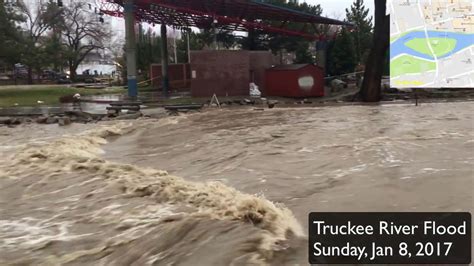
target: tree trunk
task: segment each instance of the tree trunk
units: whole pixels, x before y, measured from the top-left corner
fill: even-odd
[[[18,85],[18,72],[15,66],[15,63],[14,65],[13,63],[12,68],[14,71],[14,75],[15,85]]]
[[[248,49],[249,50],[254,51],[252,50],[257,50],[255,38],[256,38],[256,34],[254,29],[250,29],[249,28],[247,41]]]
[[[389,23],[390,19],[388,15],[386,15],[386,0],[374,0],[375,4],[375,24],[373,45],[370,54],[366,63],[364,78],[360,94],[362,101],[369,102],[378,102],[381,98],[381,82],[384,69],[384,63],[386,59],[386,53],[389,46]]]
[[[31,67],[28,67],[28,84],[31,85],[33,84],[33,71]]]
[[[70,64],[69,66],[70,76],[70,80],[74,82],[75,82],[76,78],[76,74],[77,68],[74,64]]]

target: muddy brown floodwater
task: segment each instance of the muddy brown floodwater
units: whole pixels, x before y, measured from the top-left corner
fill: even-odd
[[[77,124],[67,129],[32,125],[13,129],[0,128],[0,260],[0,264],[133,265],[232,265],[255,264],[286,265],[307,264],[306,243],[307,214],[312,211],[473,211],[474,149],[474,108],[472,102],[460,103],[430,103],[416,107],[409,104],[280,109],[257,111],[250,109],[209,110],[201,113],[155,120],[141,120],[128,123],[108,123],[95,126]]]

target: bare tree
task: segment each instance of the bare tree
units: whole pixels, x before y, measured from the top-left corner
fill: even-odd
[[[389,15],[386,15],[386,0],[374,0],[375,4],[375,24],[373,46],[366,64],[366,68],[363,82],[360,94],[362,100],[368,102],[376,102],[381,100],[381,81],[384,68],[384,64],[386,59],[386,55],[389,45],[389,22],[390,20]]]
[[[45,5],[38,4],[34,10],[27,5],[24,1],[21,0],[17,2],[18,8],[22,14],[26,17],[26,23],[27,32],[29,36],[34,43],[38,42],[40,37],[55,24],[59,21],[60,17],[61,10],[54,5],[49,3],[45,7]]]
[[[76,77],[76,73],[78,66],[82,63],[86,56],[96,49],[103,49],[110,38],[111,34],[108,28],[99,21],[99,17],[95,14],[88,11],[85,3],[75,2],[69,6],[64,8],[64,16],[63,37],[67,52],[66,56],[71,78],[73,81]]]

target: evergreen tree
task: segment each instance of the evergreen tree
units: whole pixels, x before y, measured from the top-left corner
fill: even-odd
[[[11,66],[19,62],[21,52],[18,48],[22,41],[22,37],[21,30],[17,25],[17,23],[22,22],[24,18],[19,15],[17,11],[17,7],[15,3],[5,3],[5,1],[0,1],[0,64],[3,64]]]
[[[197,38],[199,43],[203,45],[203,47],[207,46],[208,47],[213,47],[214,43],[215,39],[221,49],[228,49],[232,47],[236,44],[237,44],[237,40],[233,33],[234,32],[230,30],[220,29],[216,30],[217,34],[215,34],[214,29],[210,28],[211,29],[202,29],[201,32],[194,36],[198,37]]]
[[[137,70],[138,68],[147,80],[151,64],[161,64],[162,55],[161,54],[161,49],[162,41],[161,36],[155,34],[150,27],[146,32],[140,24],[139,27],[137,37]],[[202,33],[191,32],[190,33],[184,32],[181,33],[181,37],[176,40],[178,63],[184,63],[188,62],[187,45],[187,34],[189,34],[190,46],[190,50],[202,50],[207,45],[211,45],[213,41],[213,37],[209,34],[209,30]],[[126,53],[124,52],[119,59],[125,66],[126,58]],[[126,73],[126,69],[124,69],[124,73]],[[125,47],[123,49],[125,52]],[[168,42],[170,42],[169,38]]]
[[[146,75],[149,71],[150,64],[156,63],[159,64],[161,63],[161,36],[156,36],[150,28],[146,33],[140,23],[137,41],[137,69]]]
[[[309,46],[312,43],[305,41],[301,41],[303,42],[299,42],[296,49],[295,50],[295,54],[296,58],[295,59],[295,63],[300,64],[307,64],[314,63],[314,59],[313,56],[310,51]]]
[[[66,62],[65,57],[67,52],[63,44],[59,33],[55,32],[51,32],[47,37],[46,35],[43,41],[42,39],[41,45],[43,46],[42,53],[42,62],[44,62],[43,66],[50,67],[55,71],[59,72],[60,71],[62,72],[64,67],[66,66]]]
[[[200,36],[201,34],[191,31],[189,32],[182,32],[181,37],[178,41],[177,39],[178,62],[183,63],[187,63],[188,61],[188,34],[189,36],[189,43],[190,49],[191,51],[198,50],[202,50],[205,46],[206,45],[202,40]]]
[[[266,33],[250,30],[248,36],[241,40],[241,45],[243,49],[252,50],[270,50],[275,54],[283,50],[287,52],[294,52],[296,56],[296,63],[315,63],[309,50],[310,45],[314,45],[313,41],[297,36],[287,36],[280,33]],[[321,15],[323,10],[320,5],[312,5],[305,3],[300,3],[294,0],[266,0],[265,3],[267,3],[278,6],[292,9],[317,16]],[[300,31],[302,27],[300,23],[289,22],[286,26],[290,30]],[[281,26],[281,21],[264,21],[264,23],[271,25],[277,28]],[[309,26],[305,31],[311,34],[317,34],[317,29]]]
[[[364,64],[366,60],[372,46],[373,33],[373,29],[372,16],[369,16],[369,11],[364,4],[364,0],[355,0],[350,8],[351,9],[346,9],[346,20],[351,23],[355,24],[355,29],[349,34],[353,40],[355,47],[356,54],[355,59],[357,63]]]
[[[343,28],[339,34],[334,42],[328,52],[330,60],[329,59],[328,73],[332,75],[339,75],[353,72],[356,64],[354,46],[353,41],[350,34],[347,30]]]

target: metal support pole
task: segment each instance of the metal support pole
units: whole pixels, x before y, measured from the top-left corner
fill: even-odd
[[[327,41],[323,40],[321,40],[316,43],[317,57],[317,65],[322,68],[326,73],[327,54]]]
[[[219,48],[217,38],[218,31],[216,26],[218,22],[215,18],[212,24],[213,28],[213,42],[214,50],[219,50]]]
[[[138,93],[137,88],[137,73],[136,50],[135,22],[134,7],[134,0],[125,0],[124,3],[125,34],[126,38],[126,52],[128,89],[128,96],[133,99],[136,98]]]
[[[161,44],[162,52],[162,78],[163,96],[168,96],[169,86],[169,77],[168,72],[169,58],[168,51],[167,32],[167,28],[165,24],[161,24],[161,34],[162,46]]]
[[[187,51],[188,59],[188,63],[191,63],[190,46],[190,39],[191,29],[188,29],[187,34]]]
[[[176,39],[176,34],[174,34],[175,36],[173,36],[173,45],[174,53],[173,51],[174,55],[174,63],[176,64],[178,63],[177,48]]]

